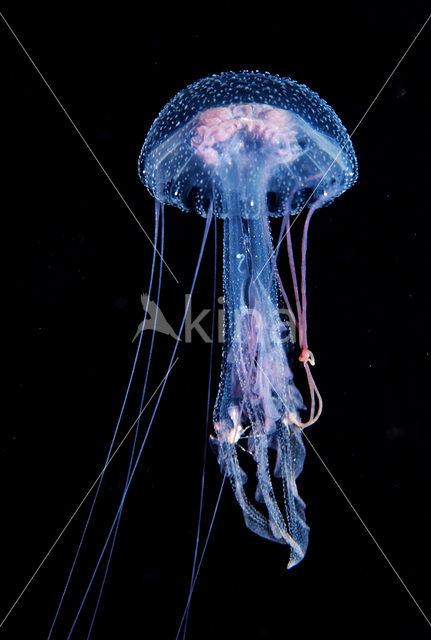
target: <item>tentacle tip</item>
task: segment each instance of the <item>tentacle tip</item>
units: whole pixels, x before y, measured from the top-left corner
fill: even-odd
[[[308,349],[304,348],[301,353],[298,360],[304,364],[310,364],[311,366],[315,366],[315,359],[313,353]]]
[[[298,557],[296,554],[294,556],[290,558],[286,568],[288,570],[292,569],[294,567],[302,561],[304,557],[303,555]]]

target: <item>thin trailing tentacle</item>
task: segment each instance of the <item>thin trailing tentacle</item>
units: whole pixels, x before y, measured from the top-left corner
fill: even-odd
[[[83,529],[70,569],[47,636],[47,640],[50,640],[57,620],[69,587],[70,582],[72,578],[93,514],[103,481],[105,472],[111,456],[118,433],[134,375],[139,354],[141,348],[143,331],[139,338],[130,376],[127,385],[125,394],[118,418],[107,454],[104,466],[99,478],[88,516]],[[149,292],[148,297],[150,296],[155,270],[155,265],[156,255],[158,252],[156,247],[158,235],[160,203],[155,200],[155,225],[152,260],[148,290]],[[144,316],[144,322],[147,312],[147,307]]]
[[[181,334],[184,328],[190,303],[195,286],[212,218],[212,208],[210,208],[206,222],[196,266],[190,290],[190,294],[180,326],[176,342],[172,352],[168,368],[167,373],[158,387],[157,398],[152,412],[148,422],[145,434],[133,462],[133,466],[130,471],[127,482],[124,488],[121,500],[105,540],[95,567],[76,614],[68,633],[67,640],[71,637],[89,593],[102,560],[104,556],[116,526],[117,521],[122,511],[126,497],[141,458],[166,386],[169,375],[176,363],[175,358]]]

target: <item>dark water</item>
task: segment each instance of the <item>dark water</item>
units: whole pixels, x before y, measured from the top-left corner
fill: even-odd
[[[16,41],[3,23],[3,245],[5,283],[3,315],[9,322],[3,334],[7,382],[1,431],[2,515],[2,613],[7,612],[99,473],[119,412],[135,350],[132,339],[142,318],[141,294],[147,291],[152,248],[125,202],[151,237],[153,233],[153,203],[137,177],[137,156],[150,124],[164,104],[187,83],[221,70],[259,69],[291,77],[313,88],[331,104],[351,133],[427,18],[426,2],[404,4],[324,5],[317,11],[269,7],[244,11],[237,19],[222,7],[138,9],[11,7],[3,13],[112,181],[116,191]],[[359,161],[359,182],[336,202],[316,214],[310,227],[308,279],[309,342],[318,362],[314,373],[325,403],[323,416],[306,434],[424,611],[429,610],[430,366],[430,234],[429,199],[430,95],[427,77],[430,29],[428,24],[352,137]],[[316,454],[307,444],[307,458],[298,485],[306,502],[311,541],[305,561],[287,573],[287,549],[259,539],[246,529],[230,490],[225,490],[193,600],[188,638],[271,638],[320,633],[337,638],[361,637],[426,638],[430,628]],[[209,347],[195,331],[191,343],[183,343],[125,508],[111,568],[92,638],[173,638],[185,603],[198,506],[205,416]],[[85,519],[86,502],[1,629],[4,638],[45,638]],[[175,331],[179,326],[203,231],[202,218],[167,208],[165,258],[180,284],[165,270],[160,308]],[[119,499],[128,453],[126,444],[107,474],[94,524],[53,638],[65,638]],[[193,300],[192,318],[211,306],[212,256],[208,247]],[[203,524],[206,533],[221,481],[214,455],[209,451]],[[149,390],[152,394],[166,371],[174,340],[159,334]],[[121,432],[125,433],[136,418],[144,366],[138,370]],[[94,596],[73,637],[85,639]],[[221,354],[217,344],[214,366],[213,400]],[[209,313],[200,325],[209,334]]]

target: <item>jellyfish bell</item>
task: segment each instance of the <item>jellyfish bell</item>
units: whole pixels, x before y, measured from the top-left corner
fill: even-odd
[[[292,80],[258,72],[227,72],[200,80],[181,91],[165,106],[151,127],[140,154],[139,165],[140,177],[155,198],[185,211],[192,210],[206,216],[210,201],[215,215],[224,218],[227,214],[223,196],[223,178],[230,169],[238,173],[245,172],[250,180],[264,182],[266,200],[262,204],[263,211],[272,216],[284,215],[289,202],[291,215],[299,212],[311,193],[310,205],[319,199],[327,203],[350,187],[357,175],[356,157],[346,130],[332,108],[314,92]],[[256,205],[247,204],[253,197],[244,199],[242,217],[259,216]]]
[[[164,108],[151,126],[139,158],[140,178],[158,202],[172,205],[184,211],[195,211],[208,219],[214,216],[223,218],[223,275],[225,323],[222,370],[214,414],[214,443],[222,473],[229,479],[247,526],[258,535],[290,546],[289,568],[304,558],[308,543],[308,527],[305,521],[305,504],[298,495],[296,480],[302,470],[305,454],[301,431],[317,420],[322,409],[321,398],[310,370],[315,358],[308,348],[306,314],[306,253],[308,226],[312,213],[348,189],[357,177],[356,157],[347,132],[332,108],[314,92],[294,81],[265,73],[243,71],[239,73],[227,72],[198,81],[177,94]],[[269,222],[270,216],[283,216],[281,237],[286,236],[296,309],[295,323],[298,329],[299,357],[306,374],[310,396],[310,418],[303,420],[305,405],[293,378],[292,363],[295,352],[294,338],[280,318],[279,301],[284,300],[291,315],[295,317],[278,271]],[[301,212],[305,204],[309,207],[304,224],[299,285],[290,235],[290,216]],[[239,460],[245,455],[251,457],[256,467],[256,486],[254,501],[245,487],[248,480]],[[276,466],[271,470],[269,449],[276,450]],[[277,478],[282,483],[281,500],[277,495]]]

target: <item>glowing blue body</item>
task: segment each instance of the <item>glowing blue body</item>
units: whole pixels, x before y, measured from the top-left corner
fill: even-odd
[[[355,154],[345,129],[333,110],[315,93],[291,80],[260,73],[242,72],[216,75],[189,86],[171,100],[153,123],[141,152],[139,166],[141,179],[158,201],[170,204],[186,211],[193,210],[206,217],[215,215],[224,219],[223,274],[225,304],[225,325],[223,366],[214,415],[215,444],[221,469],[228,476],[248,527],[263,537],[289,545],[291,549],[289,568],[303,559],[308,543],[308,528],[305,522],[304,503],[297,494],[296,479],[302,470],[305,453],[302,437],[301,411],[306,408],[294,383],[291,366],[294,344],[292,332],[280,319],[279,299],[284,290],[277,269],[269,225],[269,216],[284,216],[284,224],[288,229],[289,217],[308,205],[311,212],[334,199],[352,184],[357,174]],[[265,504],[266,512],[262,513],[245,494],[247,476],[240,466],[240,456],[249,456],[256,466],[257,482],[254,501]],[[297,300],[300,349],[307,354],[305,311],[305,256],[307,220],[303,248],[303,302]],[[276,464],[270,464],[269,449],[276,451]],[[282,495],[283,513],[276,496],[278,488]],[[306,369],[311,392],[315,389]]]

